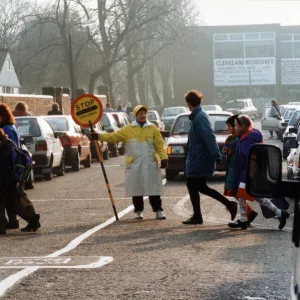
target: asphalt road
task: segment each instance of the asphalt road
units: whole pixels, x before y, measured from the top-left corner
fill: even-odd
[[[286,229],[282,231],[277,230],[278,220],[265,220],[261,214],[247,231],[231,230],[227,227],[229,213],[216,201],[204,196],[200,199],[204,218],[204,225],[182,226],[181,221],[190,216],[192,211],[183,176],[178,176],[175,181],[166,183],[163,198],[163,206],[168,220],[156,221],[147,200],[144,213],[145,219],[141,221],[135,221],[130,199],[125,198],[124,187],[124,157],[112,158],[105,163],[117,209],[123,215],[119,223],[112,222],[113,213],[99,164],[93,164],[92,169],[81,169],[78,173],[69,172],[63,177],[54,177],[52,181],[39,181],[34,190],[27,192],[41,216],[42,229],[36,234],[24,234],[16,230],[1,238],[0,263],[1,258],[59,256],[79,257],[101,256],[112,257],[113,261],[99,268],[89,269],[83,266],[79,269],[65,269],[41,268],[33,261],[31,267],[17,269],[0,269],[0,299],[54,300],[59,299],[73,300],[118,299],[245,299],[251,300],[276,299],[281,300],[289,298],[292,257],[291,229],[292,225],[292,217],[288,222]],[[223,174],[218,174],[209,184],[222,193],[224,181]],[[280,145],[280,141],[266,140],[265,142]],[[254,203],[255,209],[260,213],[260,208]]]

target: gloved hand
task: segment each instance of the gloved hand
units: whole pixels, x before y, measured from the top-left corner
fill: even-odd
[[[167,169],[166,168],[168,164],[168,160],[167,159],[163,159],[162,161],[161,159],[161,167],[159,168],[163,169]]]
[[[91,133],[91,140],[96,140],[97,142],[99,135],[98,133],[97,133]]]

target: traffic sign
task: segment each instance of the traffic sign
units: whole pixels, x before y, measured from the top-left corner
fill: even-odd
[[[91,94],[86,94],[74,99],[76,100],[72,103],[71,110],[71,114],[73,119],[78,125],[82,127],[89,128],[91,124],[94,125],[99,122],[102,116],[103,112],[103,106],[101,100],[99,99],[95,96]]]

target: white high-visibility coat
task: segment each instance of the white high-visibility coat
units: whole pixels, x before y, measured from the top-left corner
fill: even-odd
[[[160,161],[167,158],[167,154],[164,146],[164,142],[160,133],[156,126],[148,121],[147,120],[142,128],[136,121],[122,128],[118,131],[114,133],[100,134],[98,139],[112,143],[116,143],[121,141],[125,142],[126,156],[125,185],[126,193],[128,197],[139,196],[152,196],[161,195],[163,190],[161,170],[160,167]]]

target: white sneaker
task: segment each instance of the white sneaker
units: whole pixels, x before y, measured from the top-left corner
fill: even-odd
[[[166,214],[165,216],[164,212],[159,210],[159,211],[156,212],[156,219],[160,219],[161,220],[166,219]]]
[[[135,219],[139,219],[139,220],[143,219],[143,213],[139,211],[137,212],[136,213]]]

